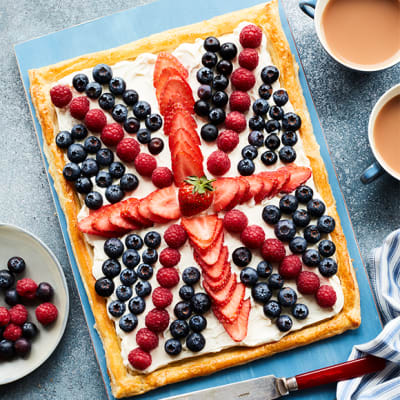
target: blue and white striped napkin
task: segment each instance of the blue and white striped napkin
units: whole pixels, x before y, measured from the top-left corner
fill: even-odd
[[[396,230],[387,237],[381,247],[373,250],[369,261],[374,274],[372,278],[379,309],[386,325],[381,333],[374,339],[367,343],[353,347],[349,360],[362,357],[365,353],[384,358],[388,361],[385,369],[377,373],[339,383],[337,387],[337,400],[400,400],[400,394],[400,230]]]

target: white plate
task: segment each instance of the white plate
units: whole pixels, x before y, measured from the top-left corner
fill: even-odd
[[[33,339],[31,353],[27,358],[16,358],[10,361],[0,361],[0,385],[15,381],[27,375],[44,363],[53,352],[62,338],[67,322],[69,310],[69,295],[66,280],[62,269],[57,259],[48,247],[32,234],[22,229],[12,225],[0,224],[0,269],[6,269],[8,259],[14,256],[20,256],[25,260],[26,266],[24,273],[17,275],[16,280],[26,276],[38,283],[45,281],[53,286],[55,294],[52,300],[58,310],[58,317],[55,323],[47,327],[43,327],[36,319],[34,311],[36,306],[27,306],[29,315],[28,320],[36,324],[39,329],[39,334]],[[10,307],[4,302],[4,292],[0,291],[0,306]]]

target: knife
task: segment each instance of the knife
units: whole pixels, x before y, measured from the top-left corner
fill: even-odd
[[[165,398],[164,400],[220,400],[224,399],[233,400],[272,400],[288,394],[293,391],[311,388],[321,385],[332,383],[357,377],[382,370],[385,366],[387,360],[371,356],[361,358],[320,369],[308,372],[289,378],[278,378],[272,375],[261,377],[230,384],[215,387],[186,394],[172,397]]]

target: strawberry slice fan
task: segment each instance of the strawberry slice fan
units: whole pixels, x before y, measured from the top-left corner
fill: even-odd
[[[212,300],[212,309],[214,314],[234,341],[240,342],[246,337],[251,306],[250,298],[245,299],[246,289],[242,282],[238,282],[236,273],[232,271],[228,248],[224,243],[223,219],[218,216],[219,212],[231,210],[239,204],[245,203],[253,199],[258,204],[281,193],[291,193],[311,177],[311,169],[293,164],[271,171],[263,172],[249,176],[223,177],[209,182],[213,190],[213,199],[209,209],[212,214],[189,217],[183,215],[178,200],[178,190],[189,180],[204,177],[201,143],[193,113],[194,101],[191,88],[187,81],[188,73],[182,64],[170,53],[163,52],[158,55],[155,65],[153,80],[160,111],[164,118],[164,132],[168,137],[175,185],[156,190],[142,199],[130,198],[115,204],[104,206],[98,210],[92,211],[78,223],[79,229],[85,233],[106,237],[121,236],[133,230],[149,227],[155,223],[164,224],[181,218],[181,224],[188,234],[194,257],[202,272],[202,285]]]

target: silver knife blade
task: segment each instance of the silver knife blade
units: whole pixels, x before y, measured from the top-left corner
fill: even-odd
[[[220,400],[224,399],[231,400],[273,400],[289,393],[285,378],[277,378],[272,375],[262,377],[238,382],[202,390],[181,395],[166,398],[163,400]]]

